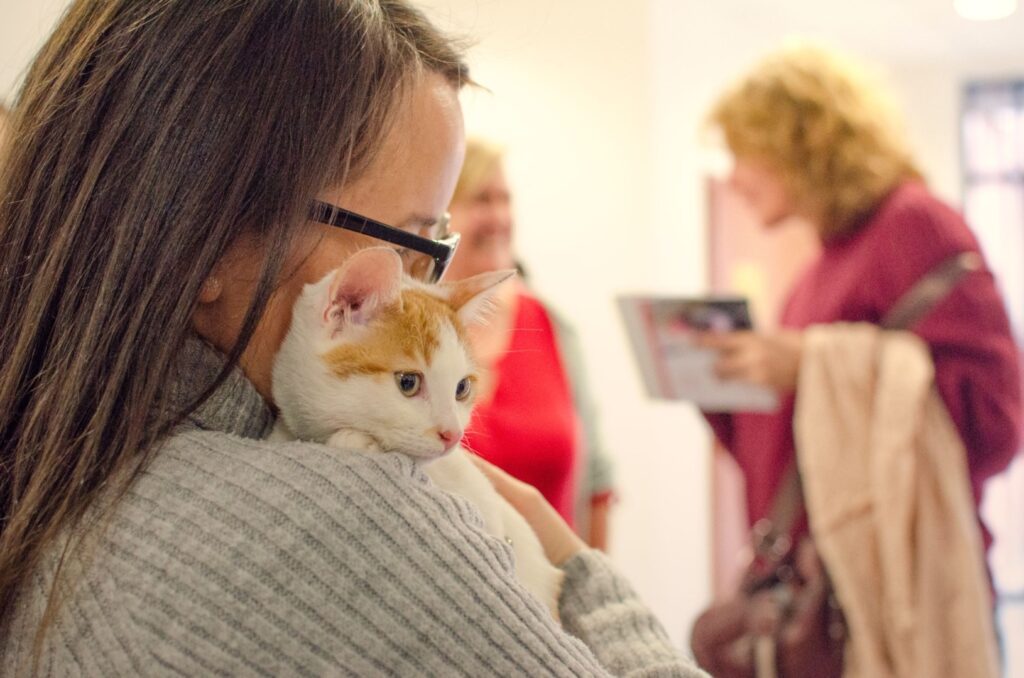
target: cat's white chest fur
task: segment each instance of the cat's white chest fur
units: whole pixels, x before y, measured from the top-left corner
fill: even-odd
[[[564,573],[549,562],[536,535],[525,520],[494,488],[490,482],[468,457],[468,453],[462,447],[456,447],[446,455],[425,465],[424,470],[437,486],[446,491],[464,498],[476,506],[482,515],[488,532],[510,544],[514,552],[516,575],[528,590],[548,607],[554,617],[558,620],[558,600]]]

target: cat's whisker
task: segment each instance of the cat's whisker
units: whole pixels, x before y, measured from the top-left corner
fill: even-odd
[[[483,458],[478,451],[474,449],[463,439],[463,440],[460,444],[463,449],[472,454],[479,457]]]
[[[467,428],[465,435],[478,439],[485,439],[492,436],[489,432],[476,429]]]

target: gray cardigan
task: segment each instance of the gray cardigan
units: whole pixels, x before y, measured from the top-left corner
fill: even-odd
[[[486,534],[475,508],[439,489],[403,454],[340,454],[316,444],[263,442],[273,416],[252,386],[238,371],[162,446],[150,466],[113,508],[110,519],[80,556],[65,565],[71,587],[44,642],[40,673],[61,676],[169,675],[331,676],[335,675],[542,676],[703,676],[672,646],[662,628],[622,577],[597,552],[585,552],[568,561],[560,607],[564,629],[513,578],[511,549]],[[0,638],[0,672],[5,676],[27,672],[32,638],[55,569],[57,545],[19,599],[16,612]],[[219,354],[197,341],[190,342],[172,390],[184,401],[212,379],[221,363]]]

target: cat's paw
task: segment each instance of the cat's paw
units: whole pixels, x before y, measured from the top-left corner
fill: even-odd
[[[332,447],[349,450],[355,450],[367,452],[382,452],[383,450],[378,441],[367,434],[357,430],[344,429],[335,433],[327,440],[327,444]]]

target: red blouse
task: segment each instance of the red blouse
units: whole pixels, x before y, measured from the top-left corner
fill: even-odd
[[[824,250],[793,290],[782,316],[783,327],[802,329],[811,325],[841,321],[878,323],[903,293],[940,262],[962,251],[980,251],[977,241],[961,217],[916,181],[897,187],[855,234],[825,243]],[[935,366],[937,388],[967,448],[969,471],[976,503],[980,503],[983,482],[1006,467],[1018,448],[1022,414],[1019,357],[1003,304],[990,271],[969,274],[952,293],[911,330],[929,344]],[[777,413],[765,414],[744,413],[708,416],[718,438],[733,453],[746,478],[748,518],[752,523],[768,514],[781,477],[794,456],[793,399],[789,397]],[[992,539],[984,530],[986,548]]]
[[[562,362],[553,325],[542,304],[533,297],[521,293],[518,298],[508,349],[492,368],[495,387],[490,400],[478,402],[464,439],[468,447],[517,478],[536,487],[569,524],[573,525],[578,451],[582,437],[568,378]]]

